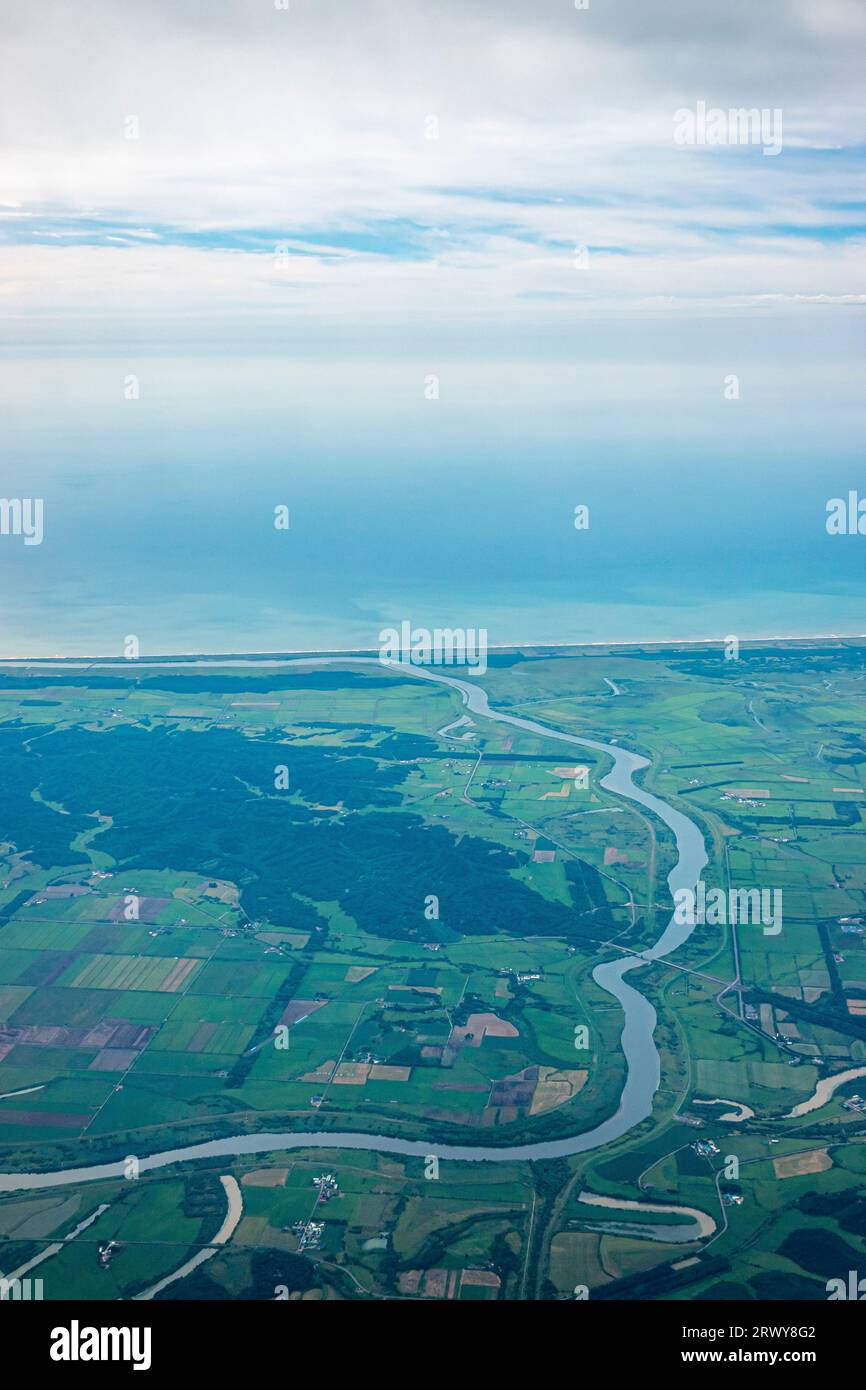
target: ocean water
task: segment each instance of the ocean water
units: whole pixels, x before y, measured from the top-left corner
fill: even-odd
[[[825,528],[827,500],[865,486],[863,382],[850,360],[813,363],[753,360],[743,365],[741,399],[725,401],[721,384],[731,357],[696,360],[550,360],[527,363],[465,361],[452,354],[430,361],[416,351],[405,359],[265,357],[67,356],[8,359],[3,365],[0,402],[5,423],[0,496],[43,499],[43,543],[25,547],[22,536],[0,535],[0,656],[121,654],[126,636],[137,636],[142,654],[376,647],[381,628],[408,620],[417,626],[486,629],[488,643],[634,641],[866,632],[866,536],[829,536]],[[589,507],[589,529],[574,529],[578,505]],[[273,525],[279,506],[290,509],[288,530]],[[430,376],[438,377],[439,399],[430,397]]]

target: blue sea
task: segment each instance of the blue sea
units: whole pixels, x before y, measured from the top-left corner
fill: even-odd
[[[486,629],[490,644],[612,642],[866,632],[866,536],[829,536],[825,527],[827,501],[865,484],[862,385],[847,362],[744,362],[739,400],[726,400],[721,383],[733,366],[730,351],[687,363],[643,354],[632,363],[592,356],[523,362],[463,360],[456,351],[427,358],[415,346],[407,357],[192,357],[124,354],[10,358],[4,363],[0,397],[5,427],[0,496],[43,499],[45,536],[37,547],[14,535],[0,535],[0,656],[119,655],[129,634],[138,637],[141,655],[376,647],[382,627],[401,623]],[[589,508],[588,529],[574,528],[578,506]],[[273,524],[279,507],[288,508],[288,529]]]

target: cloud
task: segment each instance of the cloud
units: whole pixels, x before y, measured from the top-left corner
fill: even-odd
[[[0,210],[5,308],[15,326],[67,322],[170,321],[182,313],[252,319],[431,314],[503,319],[667,305],[671,311],[697,303],[767,312],[769,303],[848,303],[858,290],[856,259],[863,237],[863,211],[839,205],[862,170],[864,127],[859,72],[866,17],[858,0],[777,0],[771,5],[744,0],[695,7],[691,0],[592,0],[587,12],[556,2],[378,0],[291,0],[288,12],[264,0],[153,0],[141,6],[90,0],[72,7],[51,1],[16,13],[7,42],[8,77],[2,95],[5,211]],[[673,113],[700,100],[721,107],[782,109],[786,148],[773,160],[754,147],[676,148]],[[590,248],[586,274],[575,268],[575,247]]]

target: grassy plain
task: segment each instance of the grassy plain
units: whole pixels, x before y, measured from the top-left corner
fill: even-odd
[[[3,1169],[65,1166],[256,1128],[336,1127],[497,1145],[580,1132],[614,1111],[623,1081],[619,1008],[590,979],[597,962],[655,941],[672,911],[666,883],[675,849],[665,826],[601,789],[604,755],[586,757],[587,786],[575,786],[576,763],[551,741],[478,719],[446,731],[463,712],[454,693],[387,673],[88,672],[0,672],[0,1153]],[[241,1179],[245,1215],[228,1246],[162,1296],[269,1297],[283,1283],[292,1297],[570,1297],[584,1283],[594,1297],[825,1297],[824,1283],[864,1259],[864,1121],[844,1103],[866,1080],[846,1082],[820,1109],[790,1117],[822,1078],[866,1064],[866,900],[864,648],[843,644],[744,648],[737,662],[710,648],[514,654],[493,658],[484,682],[494,706],[646,753],[646,784],[699,822],[710,854],[706,885],[782,892],[782,931],[770,935],[761,924],[702,924],[674,955],[638,973],[657,1010],[662,1076],[653,1117],[614,1146],[557,1164],[442,1165],[439,1177],[370,1153],[278,1156],[146,1177],[108,1189],[108,1211],[41,1267],[57,1291],[73,1281],[91,1297],[129,1297],[180,1264],[222,1221],[221,1174]],[[73,1227],[93,1202],[95,1189],[80,1188],[45,1208],[35,1196],[0,1201],[0,1266],[6,1274],[28,1253]],[[663,1231],[683,1218],[586,1206],[580,1191],[700,1210],[714,1221],[713,1236],[673,1245]],[[321,1169],[337,1174],[340,1194],[326,1204],[321,1248],[299,1256],[296,1223],[311,1219]],[[826,1150],[825,1166],[798,1174],[799,1154]],[[121,1247],[104,1269],[96,1252],[110,1238]],[[580,1071],[582,1082],[556,1090],[549,1079]],[[699,1138],[712,1138],[718,1153],[695,1153]],[[588,1027],[589,1046],[575,1049],[577,1026]],[[274,1168],[283,1178],[243,1179]]]

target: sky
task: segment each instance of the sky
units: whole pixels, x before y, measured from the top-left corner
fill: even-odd
[[[503,333],[556,350],[581,320],[630,316],[770,315],[787,319],[864,306],[862,247],[866,230],[862,80],[866,8],[859,0],[591,1],[586,11],[567,1],[290,0],[286,10],[267,0],[150,0],[146,5],[48,0],[37,6],[5,6],[2,105],[3,344],[21,346],[125,342],[194,346],[357,342],[445,341],[467,327],[474,345],[503,352]],[[768,158],[758,146],[682,147],[674,141],[675,113],[701,101],[709,107],[780,110],[785,134],[782,154]]]
[[[570,0],[288,0],[147,0],[4,5],[0,130],[0,496],[45,498],[45,538],[37,548],[0,535],[0,655],[117,651],[130,631],[148,652],[374,645],[380,626],[404,620],[488,628],[491,643],[866,630],[861,538],[825,535],[825,501],[862,484],[866,418],[863,363],[866,109],[862,97],[866,7],[860,0],[592,0],[581,10]],[[682,143],[676,132],[698,108],[765,112],[776,143]],[[271,518],[278,503],[292,508],[291,534],[276,539]],[[592,527],[579,539],[571,522],[576,504],[591,505]]]

